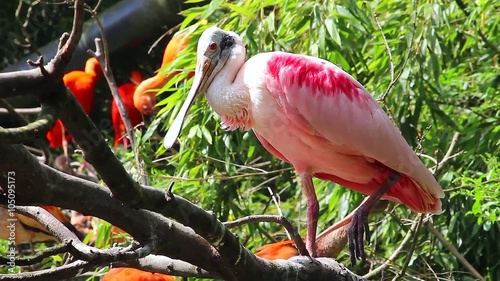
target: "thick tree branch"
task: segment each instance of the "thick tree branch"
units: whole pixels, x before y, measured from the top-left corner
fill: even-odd
[[[45,209],[38,207],[26,207],[16,206],[16,210],[20,213],[31,217],[38,221],[43,226],[55,237],[59,240],[68,243],[68,252],[79,259],[96,263],[120,261],[141,258],[151,253],[156,246],[154,239],[141,248],[135,249],[135,243],[130,247],[124,248],[116,247],[105,250],[103,250],[83,244],[74,233],[70,231],[58,220],[47,211]]]
[[[206,241],[197,235],[190,229],[154,213],[144,210],[134,209],[113,197],[109,190],[100,185],[69,175],[60,172],[38,162],[22,145],[12,145],[0,143],[0,151],[4,151],[3,158],[0,162],[0,182],[7,182],[6,176],[8,171],[16,171],[16,204],[21,205],[52,205],[77,210],[82,213],[99,217],[121,228],[132,236],[140,243],[145,244],[154,239],[159,239],[158,246],[155,250],[155,254],[162,254],[176,259],[180,259],[203,268],[211,272],[217,273],[222,266],[217,263],[219,256]],[[5,194],[0,196],[0,202],[6,202]]]
[[[192,277],[203,278],[219,278],[219,276],[210,273],[200,268],[180,260],[176,260],[163,256],[154,255],[150,255],[143,258],[124,262],[117,262],[112,264],[113,267],[131,267],[151,272],[160,273],[178,276]]]

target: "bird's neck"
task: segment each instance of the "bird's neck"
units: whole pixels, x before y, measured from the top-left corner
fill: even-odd
[[[242,81],[242,78],[239,72],[245,61],[245,56],[243,52],[243,55],[233,56],[227,61],[224,67],[216,76],[207,90],[206,95],[207,100],[211,106],[222,119],[222,127],[229,130],[241,129],[246,130],[250,129],[252,125],[251,120],[250,96],[248,90]]]

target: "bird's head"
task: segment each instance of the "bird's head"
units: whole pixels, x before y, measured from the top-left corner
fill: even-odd
[[[164,145],[167,149],[171,147],[180,133],[185,118],[190,108],[198,94],[206,92],[216,76],[220,73],[220,71],[229,65],[231,65],[231,61],[244,57],[245,51],[245,47],[240,37],[235,32],[225,31],[216,27],[210,27],[203,32],[199,40],[197,50],[197,62],[195,72],[194,81],[189,93],[171,127],[170,127],[164,140]]]
[[[99,61],[96,58],[92,57],[86,61],[85,68],[85,72],[93,75],[96,77],[101,77],[103,74]]]

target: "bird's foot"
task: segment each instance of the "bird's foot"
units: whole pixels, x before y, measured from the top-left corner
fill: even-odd
[[[370,238],[370,234],[368,224],[367,222],[368,212],[364,211],[363,208],[360,208],[354,212],[350,225],[348,232],[348,247],[350,252],[351,258],[351,264],[355,265],[357,260],[365,261],[366,257],[364,250],[364,241],[363,239],[365,235],[367,240],[371,239]]]

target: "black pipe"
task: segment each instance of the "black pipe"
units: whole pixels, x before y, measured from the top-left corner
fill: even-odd
[[[179,14],[184,4],[179,0],[124,0],[99,14],[108,41],[110,53],[130,43],[149,37],[157,31],[163,26],[172,27],[181,22],[182,18]],[[89,57],[86,52],[89,49],[95,50],[94,38],[101,37],[100,31],[94,19],[91,19],[85,23],[81,40],[66,70],[82,69],[85,61]],[[9,72],[33,68],[26,63],[27,59],[37,60],[38,55],[33,53],[20,60],[17,64],[12,65],[5,68],[0,72]],[[39,49],[45,59],[50,59],[55,56],[58,43],[58,39]]]

